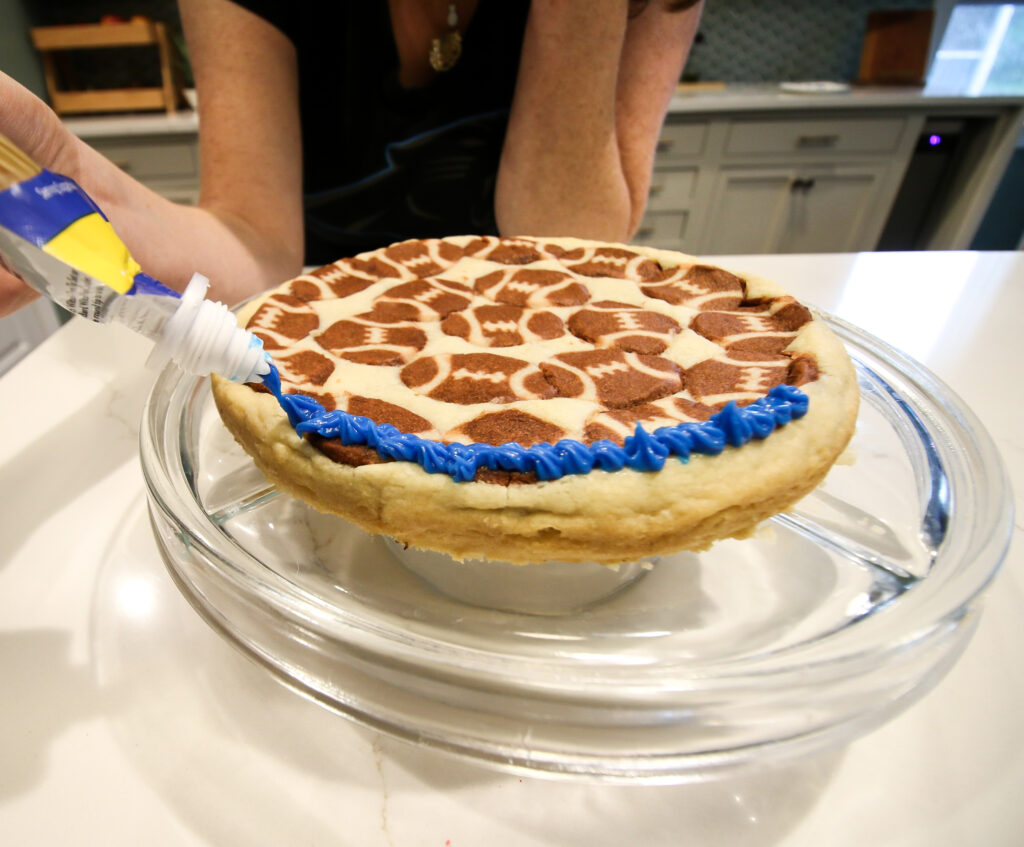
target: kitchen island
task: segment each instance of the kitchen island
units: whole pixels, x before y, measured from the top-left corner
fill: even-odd
[[[314,844],[546,847],[550,845],[708,844],[942,847],[1017,845],[1024,826],[1024,617],[1024,539],[1019,518],[1009,556],[988,595],[978,631],[950,675],[898,718],[847,747],[705,783],[642,787],[556,782],[494,771],[376,734],[295,695],[223,641],[181,597],[164,568],[148,523],[138,451],[139,418],[155,375],[143,366],[150,343],[119,327],[99,327],[73,319],[0,380],[0,701],[5,719],[0,734],[0,843],[133,845]],[[1024,255],[1017,253],[917,253],[735,256],[716,259],[722,265],[775,278],[800,298],[873,332],[925,364],[956,391],[986,426],[1001,452],[1018,493],[1024,490],[1024,401],[1012,370],[1024,352],[1018,318],[1024,308]]]

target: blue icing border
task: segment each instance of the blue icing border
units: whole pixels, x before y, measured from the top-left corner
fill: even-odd
[[[278,371],[274,365],[263,383],[273,393],[299,435],[314,433],[326,438],[339,438],[344,445],[371,446],[384,459],[415,462],[428,473],[445,473],[458,482],[472,481],[480,468],[536,474],[539,480],[550,481],[569,475],[587,474],[593,469],[616,471],[625,468],[651,472],[661,470],[670,455],[686,463],[692,453],[718,456],[727,446],[739,447],[755,439],[765,438],[778,428],[807,414],[809,397],[794,386],[783,384],[774,387],[763,397],[741,408],[733,401],[704,422],[686,422],[648,432],[639,424],[621,446],[607,439],[588,444],[566,438],[554,444],[539,443],[526,448],[514,442],[501,445],[444,443],[401,432],[391,424],[378,424],[368,418],[341,411],[326,411],[320,403],[305,395],[282,393]]]

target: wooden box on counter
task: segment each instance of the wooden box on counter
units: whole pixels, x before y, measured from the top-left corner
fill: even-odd
[[[140,16],[129,21],[38,27],[31,30],[32,42],[41,55],[48,93],[54,110],[60,114],[74,114],[162,110],[173,114],[182,96],[182,89],[172,61],[170,43],[164,24]],[[137,87],[79,90],[63,88],[58,66],[58,55],[63,51],[119,48],[148,45],[155,46],[159,63],[161,83],[160,87]]]
[[[928,53],[935,13],[933,9],[911,9],[907,10],[877,10],[870,13],[868,17],[857,83],[864,85],[924,85],[928,59]]]

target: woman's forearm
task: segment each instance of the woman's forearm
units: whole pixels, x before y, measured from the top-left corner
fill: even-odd
[[[179,4],[199,92],[201,193],[199,207],[180,206],[160,197],[118,171],[100,188],[111,208],[111,217],[142,266],[169,284],[183,286],[195,270],[211,278],[211,295],[232,304],[300,272],[302,260],[301,154],[297,112],[297,74],[294,48],[282,34],[251,12],[224,0],[183,0]],[[92,168],[98,171],[106,165],[92,153]]]
[[[655,0],[634,19],[629,19],[627,0],[534,0],[528,21],[519,76],[497,183],[496,211],[499,228],[504,234],[565,235],[624,241],[630,238],[644,212],[658,131],[693,36],[700,8],[667,14],[660,0]]]
[[[496,207],[499,229],[506,234],[553,235],[587,234],[594,237],[621,238],[629,223],[628,191],[621,165],[615,131],[615,90],[626,27],[626,0],[587,2],[542,0],[531,4],[515,94],[497,182]]]

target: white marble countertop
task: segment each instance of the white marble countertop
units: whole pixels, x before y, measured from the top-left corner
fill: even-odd
[[[887,109],[944,110],[950,108],[979,107],[996,108],[1024,106],[1024,86],[1016,95],[976,96],[954,91],[942,91],[919,87],[883,86],[851,86],[848,91],[835,93],[795,93],[785,90],[777,83],[737,84],[717,88],[680,86],[670,103],[669,114],[732,114],[748,112],[814,111]]]
[[[715,782],[668,787],[612,787],[506,775],[377,735],[288,692],[203,623],[172,585],[150,532],[136,447],[140,414],[154,376],[142,367],[150,343],[118,327],[99,327],[74,319],[0,381],[0,844],[153,845],[386,845],[542,847],[553,845],[781,845],[785,847],[944,847],[1020,845],[1024,824],[1024,536],[1019,516],[1009,559],[991,590],[978,631],[958,664],[934,690],[896,719],[845,749]],[[1024,255],[1019,252],[734,257],[721,263],[774,277],[807,301],[849,319],[919,358],[954,388],[987,426],[1007,462],[1019,499],[1024,487],[1024,396],[1014,370],[1024,353]]]
[[[107,137],[167,135],[179,135],[190,136],[198,133],[198,113],[189,109],[183,109],[171,114],[164,112],[112,114],[91,116],[65,117],[62,122],[78,136],[86,140]]]
[[[781,89],[779,83],[733,84],[722,86],[681,86],[670,102],[668,114],[732,114],[754,112],[772,112],[886,109],[944,109],[967,106],[996,108],[1024,106],[1024,85],[1018,95],[972,96],[957,92],[942,92],[913,87],[852,86],[849,92],[818,94],[791,93]],[[195,111],[184,109],[173,114],[153,113],[67,117],[63,121],[73,132],[85,139],[131,136],[166,135],[194,135],[198,130],[198,117]]]

